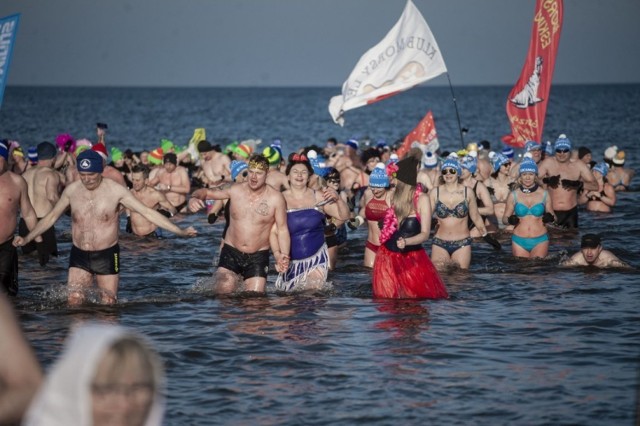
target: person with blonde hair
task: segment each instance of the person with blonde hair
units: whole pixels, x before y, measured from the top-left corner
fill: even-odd
[[[482,237],[496,249],[500,249],[500,244],[487,234],[487,230],[478,209],[475,193],[462,183],[462,169],[457,160],[450,158],[443,163],[441,170],[440,185],[429,193],[431,204],[438,222],[438,227],[433,239],[432,250],[432,259],[436,266],[441,267],[451,263],[456,264],[462,269],[468,269],[471,261],[471,247],[472,239],[469,228],[468,218],[470,218]]]
[[[376,255],[373,267],[372,287],[373,297],[378,298],[406,299],[423,298],[436,299],[449,297],[445,285],[422,245],[429,238],[432,212],[428,197],[417,184],[417,178],[420,161],[411,155],[397,163],[396,188],[391,201],[392,205],[386,212],[379,240],[381,244]]]
[[[89,323],[80,326],[72,332],[63,353],[50,371],[28,410],[23,424],[27,426],[75,426],[94,425],[154,426],[161,425],[164,413],[165,393],[164,371],[159,357],[144,338],[121,326],[107,324]]]
[[[545,224],[554,221],[552,203],[547,191],[542,188],[537,181],[538,169],[536,163],[531,159],[525,158],[519,166],[519,176],[517,180],[518,188],[512,191],[512,196],[508,198],[502,223],[514,226],[512,238],[512,252],[514,256],[528,258],[537,257],[542,258],[548,256],[549,238]]]

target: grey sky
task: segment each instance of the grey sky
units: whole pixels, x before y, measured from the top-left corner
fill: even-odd
[[[8,85],[144,86],[341,86],[362,54],[383,38],[402,13],[406,0],[1,0],[0,17],[16,13],[22,14],[8,81]],[[428,23],[440,47],[454,85],[515,84],[528,51],[535,0],[413,0]],[[609,83],[640,82],[640,24],[640,0],[565,0],[565,19],[554,76],[554,84]],[[441,76],[430,84],[446,84],[446,77]]]

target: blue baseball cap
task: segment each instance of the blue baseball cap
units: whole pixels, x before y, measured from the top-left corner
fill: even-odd
[[[102,173],[104,168],[104,161],[102,156],[98,152],[91,150],[84,150],[77,158],[77,169],[79,172],[96,173]]]

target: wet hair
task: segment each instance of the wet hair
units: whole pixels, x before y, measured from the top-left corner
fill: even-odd
[[[149,169],[147,166],[140,164],[136,165],[135,165],[132,170],[132,173],[142,173],[145,179],[149,177]]]

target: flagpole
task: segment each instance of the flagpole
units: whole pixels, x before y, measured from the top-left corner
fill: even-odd
[[[446,74],[448,79],[450,90],[451,90],[452,98],[456,113],[460,136],[461,145],[463,150],[465,147],[464,138],[458,110],[457,106],[456,99],[450,78],[448,71]]]

